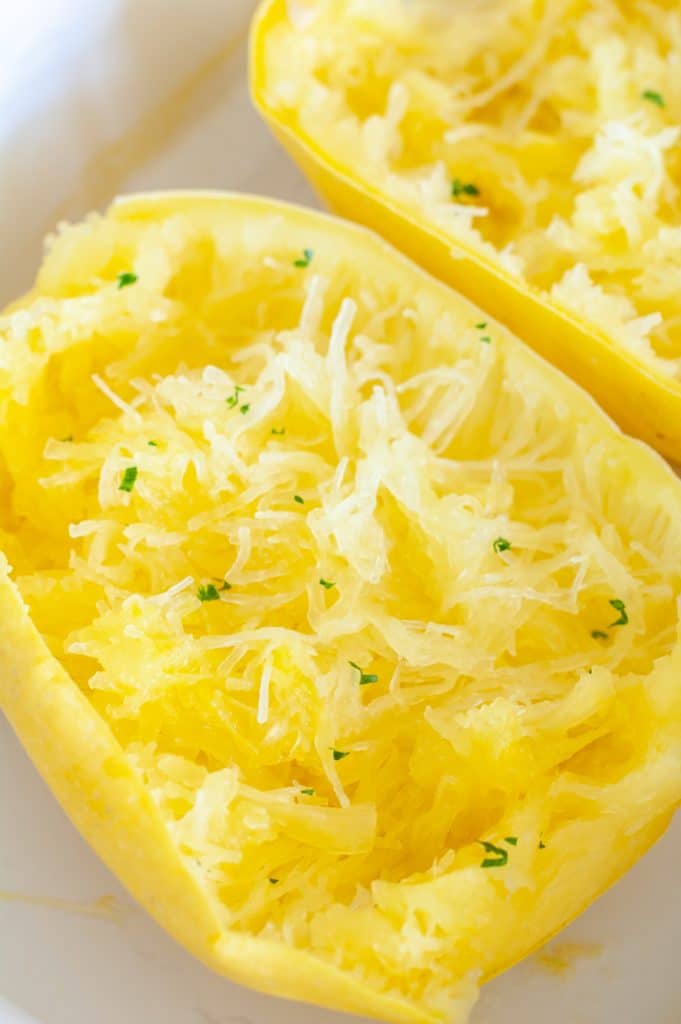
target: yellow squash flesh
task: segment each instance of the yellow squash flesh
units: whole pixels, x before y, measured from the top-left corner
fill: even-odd
[[[187,949],[223,975],[263,991],[391,1021],[465,1021],[480,984],[534,949],[583,910],[658,838],[681,800],[681,652],[678,600],[681,578],[681,485],[658,455],[624,436],[583,391],[463,299],[368,232],[315,213],[253,198],[205,193],[128,198],[55,240],[33,291],[0,319],[0,543],[7,557],[0,578],[0,704],[37,767],[74,823],[135,897]]]
[[[496,73],[501,85],[509,59],[528,63],[527,78],[552,70],[532,57],[542,43],[539,33],[549,26],[560,41],[562,24],[577,25],[587,17],[615,23],[608,51],[594,52],[595,76],[605,63],[602,83],[575,80],[574,91],[612,88],[612,120],[636,126],[646,117],[650,134],[666,129],[672,180],[664,197],[660,240],[650,239],[646,251],[667,260],[654,282],[668,297],[678,292],[678,257],[662,254],[678,224],[679,165],[674,116],[681,99],[671,70],[664,96],[651,87],[647,52],[635,52],[636,23],[627,24],[627,6],[603,0],[580,0],[526,5],[498,0],[484,8],[439,0],[419,6],[396,0],[385,5],[334,0],[313,3],[264,0],[252,29],[251,84],[255,104],[281,143],[334,212],[371,227],[427,269],[506,323],[537,351],[586,388],[629,434],[642,438],[673,461],[681,462],[681,385],[678,372],[661,370],[653,355],[648,360],[621,340],[628,327],[609,328],[606,315],[585,317],[519,272],[509,270],[501,253],[470,242],[470,233],[439,222],[426,202],[405,190],[412,164],[402,175],[399,151],[369,163],[361,136],[379,116],[391,124],[390,106],[407,102],[389,92],[382,102],[370,93],[389,88],[389,67],[403,69],[415,110],[406,132],[422,140],[425,166],[443,128],[445,103],[476,106],[477,98],[466,91],[474,72],[493,54],[505,67]],[[470,126],[462,119],[462,143],[449,145],[442,164],[464,167],[462,184],[478,175],[483,181],[481,198],[458,197],[461,204],[498,206],[503,212],[515,204],[513,169],[508,170],[509,182],[495,180],[494,161],[510,169],[514,147],[536,156],[536,176],[557,184],[566,175],[566,192],[575,158],[562,152],[558,110],[544,115],[550,126],[516,133],[499,125],[493,101],[480,119],[498,129],[499,140],[476,161],[465,134]],[[430,37],[400,23],[405,19],[428,18],[434,9],[451,23],[447,46],[472,33],[478,49],[461,55],[461,81],[437,79],[436,30]],[[658,59],[672,69],[678,59],[678,11],[666,0],[637,11],[636,16],[649,21],[669,51]],[[333,63],[339,55],[356,64],[361,39],[369,54],[363,65],[366,96],[356,99],[361,87],[348,77],[346,98],[335,94],[325,62]],[[537,38],[530,36],[519,57],[492,49],[501,41],[517,47],[510,21],[517,14],[537,20]],[[614,244],[614,228],[603,229],[604,241],[585,270],[598,273],[607,265]],[[665,300],[660,324],[677,342],[664,342],[678,357],[678,308]],[[629,60],[623,91],[629,98],[626,110],[612,80]],[[475,28],[485,16],[496,19],[494,43]],[[429,90],[439,96],[444,108],[422,112]],[[616,48],[621,21],[629,33],[625,57]],[[638,314],[658,317],[655,297],[651,294]],[[614,302],[628,299],[627,284],[617,283]],[[523,81],[508,84],[509,105]],[[616,260],[627,263],[622,243],[617,239]],[[629,250],[641,250],[644,241],[628,237]],[[394,186],[387,183],[385,165],[394,166]],[[567,65],[555,75],[569,82],[571,71]],[[658,173],[652,161],[644,183]],[[310,97],[304,116],[300,96]],[[545,273],[538,255],[537,279]],[[621,170],[622,188],[632,187]],[[486,168],[486,152],[493,153],[493,162]],[[381,50],[379,24],[386,30]],[[676,37],[672,24],[661,19],[677,19]],[[409,161],[417,160],[410,141]],[[317,15],[325,27],[315,30]],[[288,60],[298,50],[301,60]]]

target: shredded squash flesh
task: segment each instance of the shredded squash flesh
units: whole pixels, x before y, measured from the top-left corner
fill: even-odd
[[[437,1019],[463,1020],[481,982],[560,927],[619,873],[681,798],[681,699],[677,682],[681,545],[678,486],[642,447],[624,438],[583,394],[466,303],[357,229],[263,205],[240,214],[237,202],[224,220],[177,215],[94,217],[54,238],[33,294],[0,319],[0,541],[34,621],[52,650],[112,730],[159,807],[179,853],[214,900],[225,928],[303,949]],[[666,483],[660,491],[639,470],[650,463]]]
[[[290,0],[290,20],[274,27],[266,39],[267,91],[273,107],[291,112],[302,132],[358,177],[404,208],[528,282],[598,332],[606,332],[646,367],[676,381],[681,377],[681,235],[678,212],[681,177],[681,11],[675,0],[417,0],[324,0],[310,5]]]

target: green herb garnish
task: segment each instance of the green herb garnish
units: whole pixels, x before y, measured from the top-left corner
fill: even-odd
[[[119,274],[117,278],[117,288],[120,289],[130,286],[138,281],[138,277],[135,273],[128,271]]]
[[[486,853],[493,855],[484,859],[481,864],[481,868],[493,868],[505,866],[508,862],[508,851],[496,846],[491,843],[483,841],[479,841],[479,845],[483,847]]]
[[[157,442],[153,440],[150,440],[147,442],[148,446],[154,447],[158,447],[158,442]]]
[[[601,630],[595,630],[591,631],[591,637],[594,639],[600,639],[607,640],[609,637],[608,633]]]
[[[285,427],[279,428],[280,429],[272,427],[271,431],[272,435],[279,436],[280,436],[284,435],[286,431]]]
[[[664,98],[660,92],[648,89],[641,93],[642,98],[662,108],[666,107],[666,103]]]
[[[219,588],[219,592],[224,592],[232,589],[232,585],[228,582],[222,578],[214,577],[215,582],[222,584]]]
[[[239,402],[239,396],[245,389],[240,386],[235,386],[233,394],[226,399],[226,403],[229,408],[234,408]]]
[[[514,847],[518,845],[518,837],[512,836],[508,836],[510,837],[505,837],[504,842]]]
[[[499,537],[494,541],[493,546],[494,551],[498,554],[505,551],[510,550],[512,546],[511,542],[505,538]]]
[[[483,330],[487,328],[487,322],[480,322],[475,325],[476,329],[481,330]]]
[[[126,468],[123,474],[118,490],[130,493],[134,489],[138,474],[138,468],[134,465]]]
[[[294,494],[294,501],[299,504],[305,504],[304,500],[301,496],[296,494],[295,496]]]
[[[490,344],[492,340],[490,335],[484,335],[479,338],[481,343]],[[488,327],[487,322],[481,322],[475,325],[477,330],[482,331]]]
[[[539,841],[538,848],[539,850],[543,850],[547,848],[542,838],[541,837]]]
[[[324,589],[329,590],[336,586],[335,582],[333,582],[320,578],[319,583]]]
[[[609,603],[619,614],[619,618],[610,624],[609,628],[622,625],[626,625],[629,621],[629,617],[626,610],[625,603],[619,599],[611,599]]]
[[[314,257],[314,250],[307,248],[303,250],[303,257],[295,260],[293,265],[297,268],[304,269],[309,267]]]
[[[464,196],[475,197],[480,195],[480,189],[474,184],[461,181],[459,178],[454,178],[451,184],[451,193],[453,197],[458,199],[459,197]]]
[[[244,404],[240,406],[240,411],[242,414],[246,414],[250,409],[250,404]]]
[[[309,796],[311,797],[315,795],[315,789],[313,788],[305,788],[300,791],[302,795]]]
[[[277,878],[273,877],[269,877],[269,879],[268,880],[270,884],[274,885],[278,884],[280,880]]]
[[[214,584],[210,583],[208,585],[199,585],[197,592],[197,596],[200,602],[207,602],[219,600],[219,593]]]
[[[64,443],[69,442],[73,442],[73,435],[71,434],[59,439]]]
[[[349,756],[350,752],[346,752],[339,750],[335,748],[332,748],[333,761],[339,761]]]
[[[359,672],[359,682],[360,686],[376,683],[380,680],[377,674],[368,674],[363,671],[359,665],[352,661],[349,662],[351,667]]]

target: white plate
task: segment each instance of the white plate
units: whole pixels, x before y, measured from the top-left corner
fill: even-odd
[[[103,205],[118,191],[180,187],[233,188],[313,203],[309,189],[249,109],[245,76],[245,32],[253,0],[21,0],[3,6],[0,58],[0,305],[30,283],[40,256],[41,239],[60,217],[74,218]],[[341,1024],[341,1016],[257,995],[214,976],[177,947],[130,899],[64,818],[4,722],[0,720],[0,1023],[11,1024],[167,1024]],[[566,956],[572,966],[558,975],[536,956],[487,986],[473,1022],[482,1024],[681,1024],[681,887],[677,880],[681,851],[681,819],[673,829],[631,873],[548,947],[558,961]]]

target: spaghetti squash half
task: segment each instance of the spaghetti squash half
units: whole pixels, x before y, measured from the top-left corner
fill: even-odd
[[[676,0],[290,0],[266,0],[254,29],[252,79],[255,100],[276,133],[335,209],[378,230],[419,262],[502,319],[544,355],[590,390],[623,427],[681,463],[681,8]]]
[[[661,834],[681,797],[680,484],[658,456],[620,433],[586,394],[478,310],[366,231],[314,213],[257,199],[189,194],[132,197],[54,237],[33,291],[0,319],[0,540],[5,556],[0,584],[0,705],[72,820],[143,905],[190,950],[223,974],[266,991],[396,1021],[464,1021],[482,982],[535,948],[582,910]]]

